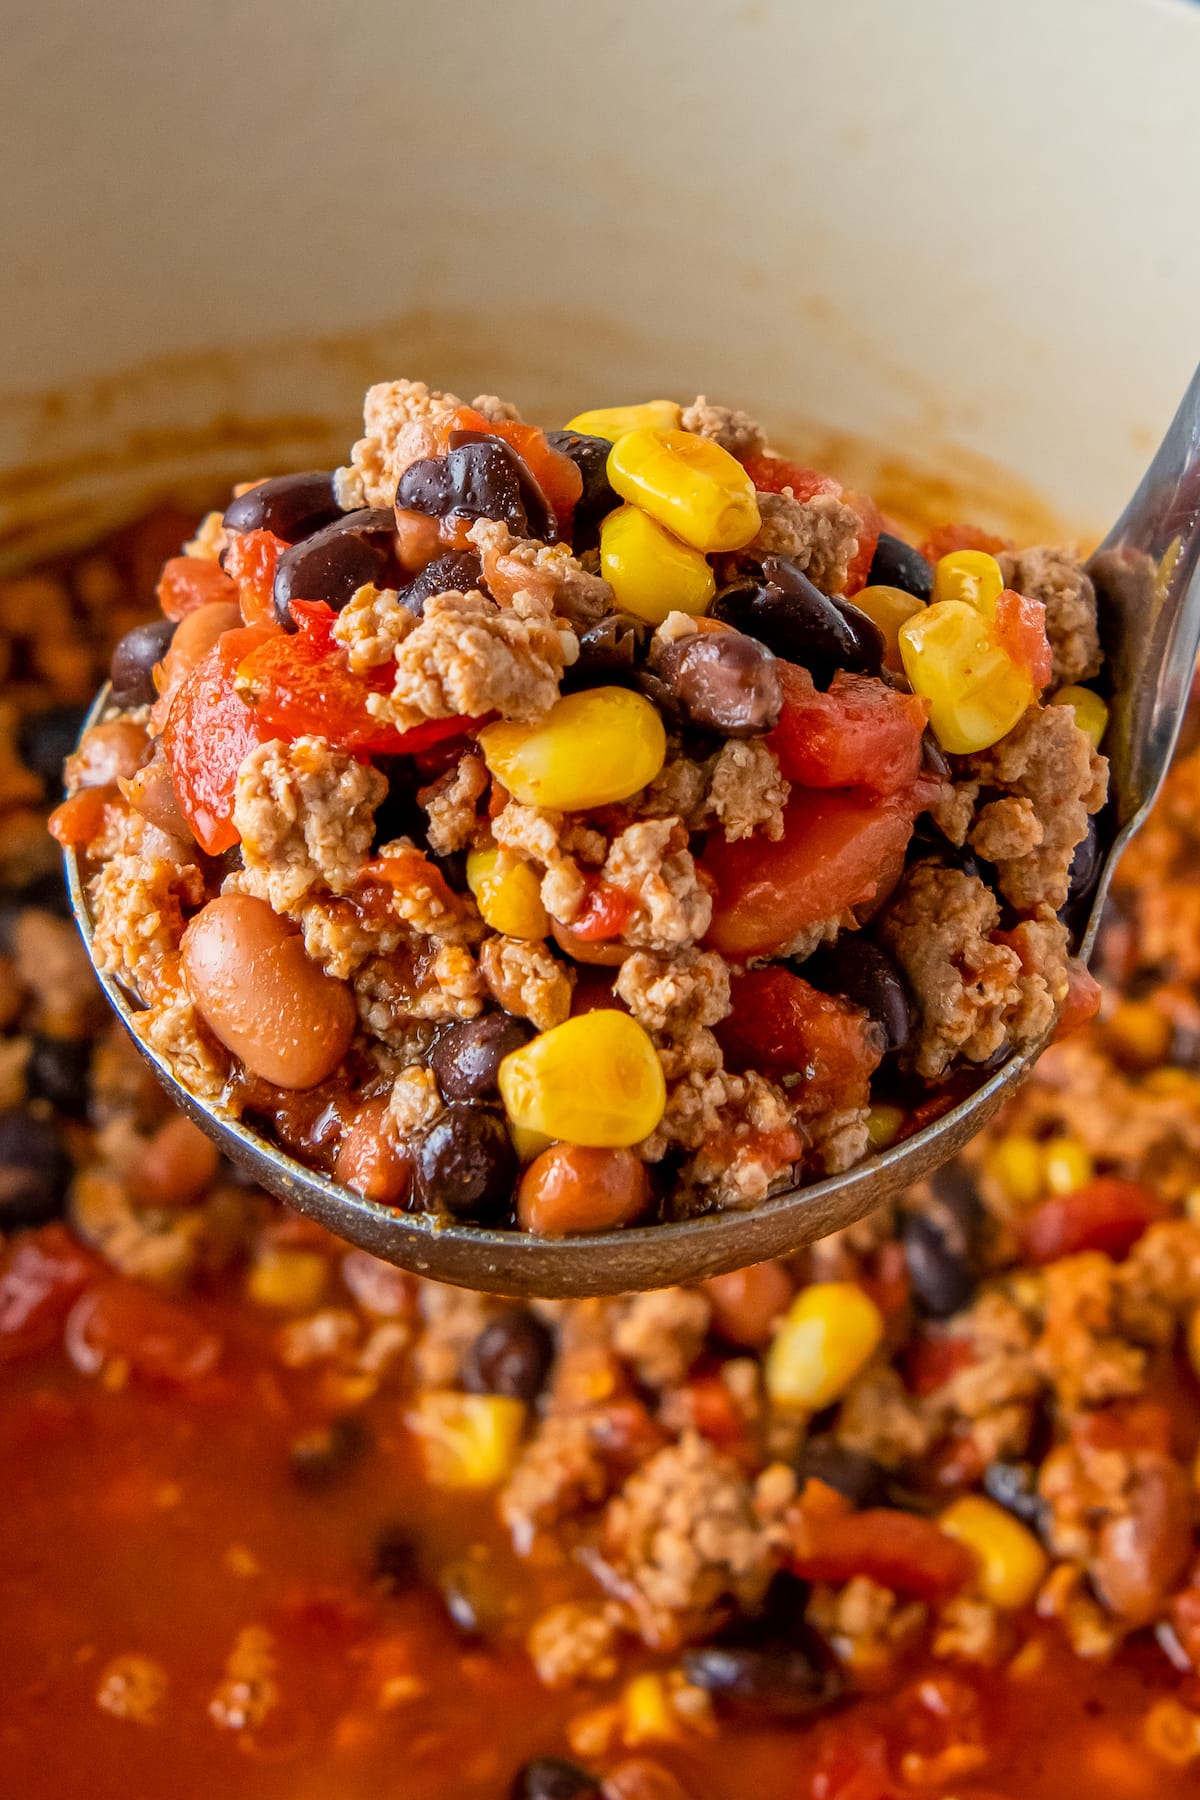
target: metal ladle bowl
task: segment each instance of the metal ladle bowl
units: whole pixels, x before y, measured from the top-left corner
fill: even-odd
[[[297,1161],[241,1123],[212,1113],[179,1083],[165,1059],[133,1033],[134,1042],[174,1100],[242,1170],[275,1196],[349,1242],[421,1276],[504,1295],[558,1297],[610,1294],[686,1283],[794,1251],[863,1217],[939,1167],[980,1131],[1028,1073],[1044,1045],[1013,1055],[965,1099],[914,1135],[836,1176],[780,1193],[752,1210],[719,1212],[682,1222],[552,1239],[396,1211],[360,1196]],[[1100,599],[1100,626],[1112,687],[1110,724],[1105,746],[1111,760],[1110,834],[1078,951],[1089,956],[1113,868],[1160,787],[1187,708],[1200,631],[1200,369],[1133,500],[1088,565]],[[93,931],[84,880],[75,851],[66,851],[66,873],[71,906],[94,963]],[[96,971],[106,996],[127,1029],[138,1004],[112,976]],[[109,701],[106,687],[91,710],[85,729],[102,717]]]

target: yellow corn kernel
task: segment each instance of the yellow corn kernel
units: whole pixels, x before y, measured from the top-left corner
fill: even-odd
[[[1058,706],[1069,706],[1073,708],[1077,724],[1091,742],[1094,749],[1098,750],[1107,730],[1109,719],[1109,708],[1103,699],[1091,690],[1076,684],[1062,687],[1052,698],[1050,704]]]
[[[1042,1147],[1042,1154],[1045,1186],[1052,1195],[1063,1195],[1075,1192],[1091,1180],[1095,1172],[1092,1159],[1086,1148],[1077,1140],[1064,1135],[1048,1140]]]
[[[519,939],[542,939],[549,933],[549,919],[540,897],[540,881],[534,866],[492,844],[470,852],[467,859],[466,880],[486,924],[495,931]]]
[[[1000,566],[995,557],[983,551],[965,549],[951,552],[939,559],[934,568],[932,602],[959,601],[972,606],[989,618],[994,617],[996,604],[1005,586]]]
[[[774,1404],[818,1411],[839,1398],[870,1359],[883,1336],[884,1322],[878,1307],[859,1285],[851,1282],[812,1283],[797,1295],[777,1332],[767,1356],[765,1375],[767,1391]]]
[[[866,614],[882,631],[885,641],[884,663],[887,667],[899,673],[902,667],[899,640],[899,628],[916,614],[925,610],[926,603],[918,597],[901,589],[881,584],[866,586],[853,596],[853,605]]]
[[[502,1060],[498,1075],[501,1096],[511,1122],[519,1128],[542,1132],[554,1139],[589,1147],[630,1147],[651,1133],[662,1118],[666,1096],[662,1065],[650,1036],[630,1015],[608,1008],[577,1016],[541,1034]]]
[[[760,517],[754,485],[742,465],[715,441],[686,431],[637,429],[618,439],[608,455],[607,471],[610,484],[621,497],[639,507],[685,543],[702,552],[731,551],[744,547],[759,531]]]
[[[529,725],[503,721],[485,727],[478,739],[488,769],[519,803],[562,811],[585,810],[625,799],[649,783],[660,772],[666,757],[666,734],[660,714],[648,700],[631,690],[601,686],[563,697],[539,720]]]
[[[527,1413],[522,1401],[506,1396],[466,1394],[444,1390],[427,1390],[406,1415],[407,1426],[420,1441],[426,1476],[434,1487],[445,1489],[488,1489],[501,1484],[515,1463]]]
[[[1043,1197],[1045,1185],[1042,1146],[1029,1135],[1018,1133],[1006,1133],[988,1154],[987,1172],[997,1183],[1005,1200],[1014,1208],[1021,1209],[1032,1206]]]
[[[315,1251],[283,1247],[269,1247],[259,1254],[248,1274],[246,1288],[249,1298],[258,1305],[282,1311],[307,1311],[318,1304],[328,1281],[329,1268],[325,1257]]]
[[[683,1737],[680,1721],[672,1705],[665,1677],[660,1671],[647,1671],[629,1680],[622,1691],[622,1738],[627,1746],[634,1747],[650,1743],[677,1742]]]
[[[894,1143],[905,1121],[906,1115],[903,1108],[885,1104],[876,1104],[869,1109],[867,1124],[869,1150],[873,1153],[880,1152]]]
[[[674,610],[696,616],[705,612],[716,591],[714,572],[705,555],[681,542],[639,507],[625,505],[610,513],[602,522],[600,540],[601,575],[611,584],[618,607],[657,626]]]
[[[1048,1557],[1035,1536],[1006,1510],[983,1496],[967,1494],[954,1501],[940,1516],[939,1523],[943,1532],[973,1552],[979,1560],[978,1585],[983,1597],[1002,1610],[1019,1610],[1034,1598],[1048,1568]]]
[[[522,1165],[531,1162],[554,1142],[547,1134],[515,1125],[510,1122],[509,1133],[513,1146]]]
[[[899,638],[904,668],[914,691],[930,701],[930,723],[942,748],[954,754],[967,754],[988,748],[1011,730],[1037,696],[1031,677],[997,645],[987,620],[972,606],[960,601],[944,601],[928,607],[900,627]]]
[[[679,404],[668,400],[655,400],[631,405],[592,409],[581,413],[568,422],[567,430],[612,441],[631,431],[644,428],[674,430],[680,427],[682,413]]]

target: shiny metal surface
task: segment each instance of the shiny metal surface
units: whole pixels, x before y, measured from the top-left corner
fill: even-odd
[[[440,1280],[512,1296],[572,1296],[615,1293],[691,1281],[791,1251],[859,1219],[946,1161],[985,1125],[1036,1060],[1036,1051],[1013,1057],[964,1101],[918,1134],[841,1175],[780,1194],[753,1211],[716,1214],[681,1223],[553,1240],[393,1212],[312,1172],[238,1122],[214,1116],[177,1082],[165,1060],[134,1035],[134,1042],[179,1105],[239,1166],[276,1196],[345,1239],[394,1264]],[[1135,497],[1089,565],[1101,599],[1101,632],[1113,684],[1108,750],[1112,760],[1111,831],[1092,905],[1080,937],[1082,953],[1090,954],[1113,865],[1158,792],[1182,722],[1200,638],[1200,369]],[[66,852],[70,904],[91,954],[92,923],[77,857]],[[128,1028],[135,1007],[130,997],[112,978],[97,972],[107,997]],[[104,689],[91,712],[89,724],[102,713],[108,700]]]

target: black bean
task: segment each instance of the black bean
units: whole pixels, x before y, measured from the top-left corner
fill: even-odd
[[[799,1488],[809,1479],[817,1479],[843,1495],[859,1508],[877,1506],[885,1503],[887,1495],[887,1474],[883,1467],[867,1453],[845,1446],[832,1436],[818,1436],[807,1439],[797,1454],[794,1464]]]
[[[88,1077],[91,1055],[91,1042],[86,1039],[65,1038],[35,1034],[31,1042],[30,1053],[25,1072],[27,1092],[30,1098],[41,1098],[48,1101],[61,1113],[69,1117],[81,1117],[86,1114],[88,1101]]]
[[[602,1788],[592,1776],[576,1765],[555,1757],[533,1759],[519,1771],[510,1790],[510,1800],[602,1800]]]
[[[359,587],[382,576],[389,560],[395,524],[394,515],[385,509],[368,508],[348,513],[288,549],[279,560],[274,577],[273,596],[277,617],[288,631],[297,628],[289,607],[292,600],[324,600],[337,611],[345,606]]]
[[[419,780],[409,757],[381,760],[388,782],[388,791],[374,813],[372,847],[373,855],[383,846],[403,837],[413,838],[419,845],[423,840],[429,818],[415,797]]]
[[[764,560],[761,580],[744,582],[723,591],[711,607],[713,615],[763,642],[778,655],[807,668],[818,686],[825,688],[838,670],[876,674],[882,666],[886,640],[877,626],[849,602],[825,596],[791,560],[773,555]]]
[[[379,1533],[375,1542],[372,1558],[372,1578],[377,1587],[389,1593],[403,1592],[415,1586],[420,1578],[418,1559],[415,1544],[409,1532],[401,1526],[387,1525]]]
[[[369,1444],[368,1434],[359,1420],[351,1416],[342,1416],[305,1432],[292,1440],[289,1452],[290,1469],[293,1479],[302,1486],[313,1489],[327,1486],[344,1477],[365,1452]]]
[[[482,570],[479,556],[473,551],[454,550],[435,558],[415,577],[399,590],[399,596],[404,605],[418,616],[422,613],[425,601],[434,595],[450,591],[466,592],[481,586]]]
[[[579,469],[583,480],[583,491],[575,509],[573,521],[573,547],[576,554],[596,546],[598,539],[601,519],[621,503],[608,481],[607,465],[612,446],[608,440],[571,431],[551,431],[545,435],[553,448],[570,457]]]
[[[922,771],[944,780],[951,777],[951,766],[946,755],[942,750],[932,730],[927,727],[922,736]]]
[[[1102,858],[1098,817],[1092,815],[1089,819],[1087,833],[1076,847],[1070,869],[1068,896],[1064,910],[1070,915],[1089,898],[1097,878]]]
[[[930,599],[933,587],[933,568],[921,554],[898,537],[886,532],[881,532],[868,575],[868,585],[885,585],[900,589],[926,601]]]
[[[968,1304],[976,1288],[980,1269],[980,1244],[983,1222],[982,1206],[968,1178],[933,1186],[928,1203],[921,1209],[907,1212],[901,1230],[913,1300],[923,1313],[940,1318],[952,1315]]]
[[[615,612],[607,615],[579,635],[579,658],[565,674],[562,686],[566,692],[597,685],[632,685],[643,665],[652,632],[646,622],[630,614]]]
[[[516,536],[553,539],[555,532],[554,513],[524,460],[503,440],[476,432],[453,432],[447,455],[414,462],[399,478],[395,506],[435,518],[493,519],[505,522]]]
[[[495,1223],[509,1206],[518,1167],[516,1155],[503,1117],[494,1109],[462,1102],[452,1102],[417,1141],[414,1150],[414,1188],[419,1204],[426,1210],[480,1223]]]
[[[1049,1508],[1038,1492],[1036,1467],[1030,1462],[993,1461],[984,1469],[983,1484],[985,1493],[994,1501],[1029,1526],[1039,1530],[1045,1521]]]
[[[844,1684],[815,1633],[804,1628],[797,1635],[759,1644],[713,1643],[685,1652],[682,1661],[685,1676],[692,1683],[738,1709],[775,1719],[801,1719],[833,1704],[840,1698]]]
[[[531,1311],[514,1308],[491,1320],[477,1336],[467,1351],[462,1370],[463,1385],[468,1392],[500,1395],[531,1402],[541,1393],[554,1360],[555,1344],[551,1330]]]
[[[84,706],[55,706],[25,716],[20,722],[17,740],[18,753],[25,766],[40,777],[49,795],[58,796],[63,786],[63,763],[79,741],[88,708]]]
[[[0,1112],[0,1229],[9,1230],[20,1226],[40,1224],[60,1215],[72,1168],[63,1140],[60,1126],[18,1108]]]
[[[490,1012],[471,1020],[457,1022],[442,1032],[430,1055],[430,1062],[444,1097],[454,1101],[489,1099],[497,1096],[497,1073],[503,1057],[527,1044],[535,1033],[527,1022],[502,1012]]]
[[[804,978],[824,993],[840,995],[863,1010],[883,1028],[888,1052],[898,1051],[907,1043],[912,1027],[912,1009],[907,989],[895,964],[879,946],[858,931],[843,931],[832,945],[818,951],[799,967]]]
[[[223,515],[224,526],[241,533],[263,528],[288,544],[294,544],[306,536],[341,517],[342,512],[335,499],[332,473],[327,471],[308,471],[269,479],[259,483],[231,501]]]
[[[110,665],[113,703],[123,707],[133,707],[151,703],[157,697],[152,674],[154,666],[165,656],[176,628],[175,621],[160,619],[133,628],[119,640],[113,652]]]
[[[508,1601],[494,1569],[485,1563],[470,1556],[441,1567],[437,1578],[438,1586],[448,1614],[460,1631],[471,1637],[481,1636],[497,1630],[503,1625],[508,1611]]]
[[[783,697],[778,665],[772,652],[754,638],[736,630],[697,632],[663,645],[656,640],[649,655],[652,672],[662,681],[690,723],[699,728],[715,731],[728,738],[747,738],[770,730],[778,723]]]

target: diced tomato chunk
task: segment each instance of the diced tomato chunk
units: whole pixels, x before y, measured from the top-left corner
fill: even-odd
[[[101,1268],[97,1258],[76,1241],[65,1225],[55,1223],[16,1238],[0,1263],[0,1366],[50,1349],[75,1301]]]
[[[1125,1255],[1148,1227],[1163,1217],[1166,1209],[1154,1191],[1142,1184],[1112,1176],[1099,1176],[1074,1192],[1046,1199],[1027,1216],[1021,1227],[1022,1245],[1027,1256],[1036,1263],[1046,1263],[1084,1251],[1101,1251],[1117,1259]]]
[[[808,670],[780,660],[777,665],[783,689],[783,706],[779,721],[767,740],[787,778],[808,788],[863,787],[884,795],[911,788],[921,770],[922,736],[928,716],[928,703],[914,695],[898,692],[875,678],[839,671],[826,692],[817,689]]]
[[[867,584],[870,569],[874,558],[883,524],[883,517],[873,498],[861,490],[846,490],[841,498],[857,513],[860,522],[856,550],[849,562],[847,576],[842,592],[850,598]]]
[[[183,681],[171,703],[163,734],[163,745],[178,803],[203,849],[212,855],[219,854],[239,841],[233,817],[237,775],[246,755],[276,734],[235,692],[234,674],[240,662],[259,645],[275,636],[255,627],[228,631]]]
[[[225,567],[236,585],[236,594],[244,622],[248,625],[279,626],[273,599],[274,580],[279,557],[289,548],[286,543],[267,530],[260,529],[234,535],[225,556]]]
[[[637,909],[637,898],[618,886],[601,880],[592,887],[579,913],[572,922],[570,929],[574,936],[587,942],[612,940],[619,936]]]
[[[64,848],[91,842],[103,828],[105,814],[109,806],[122,799],[115,785],[84,789],[62,801],[49,816],[47,828],[51,836]]]
[[[1070,1431],[1072,1442],[1079,1448],[1103,1453],[1148,1451],[1163,1457],[1172,1455],[1174,1431],[1171,1407],[1163,1402],[1140,1397],[1116,1401],[1104,1407],[1086,1410],[1075,1415],[1071,1420]]]
[[[909,795],[880,797],[860,789],[794,792],[785,811],[783,839],[776,843],[759,834],[732,843],[719,833],[711,833],[700,864],[717,889],[708,944],[735,960],[744,961],[773,953],[816,922],[883,899],[899,877],[913,826],[915,806]]]
[[[164,616],[176,622],[205,604],[217,601],[236,602],[238,598],[237,588],[230,576],[217,562],[206,557],[175,556],[165,563],[157,588],[157,595]]]
[[[1054,1041],[1058,1042],[1094,1019],[1099,1012],[1103,997],[1103,990],[1086,965],[1077,959],[1071,959],[1068,968],[1068,990],[1054,1032]]]
[[[789,1090],[801,1118],[814,1117],[829,1110],[866,1105],[871,1075],[880,1063],[884,1044],[878,1026],[845,1000],[824,994],[783,966],[773,965],[734,976],[731,984],[732,1012],[715,1028],[729,1067],[736,1071],[752,1070],[775,1077],[800,1077]]]
[[[995,634],[1000,647],[1020,667],[1025,668],[1039,693],[1048,683],[1052,674],[1052,651],[1046,631],[1046,609],[1042,602],[1021,595],[1013,590],[1004,589],[997,602],[994,623]]]
[[[959,549],[981,550],[993,555],[1012,547],[1012,540],[998,536],[972,524],[954,523],[935,527],[920,548],[920,553],[933,565],[943,556]]]
[[[106,1363],[120,1359],[135,1375],[148,1382],[175,1385],[191,1384],[212,1372],[221,1354],[221,1339],[191,1311],[141,1283],[120,1277],[102,1282],[76,1302],[67,1324],[68,1345],[75,1362],[90,1374]]]
[[[932,1603],[944,1600],[967,1585],[977,1568],[972,1553],[942,1532],[932,1520],[887,1508],[872,1508],[852,1513],[813,1512],[802,1504],[789,1517],[790,1543],[788,1562],[795,1573],[806,1579],[842,1583],[862,1574],[884,1587]]]
[[[760,455],[750,455],[743,459],[743,465],[758,491],[778,494],[789,488],[797,500],[802,502],[821,494],[841,495],[841,485],[834,477],[783,457]]]
[[[905,1378],[910,1391],[923,1398],[935,1393],[957,1373],[975,1362],[975,1351],[970,1340],[963,1337],[919,1335],[912,1340],[905,1356]]]
[[[300,626],[294,635],[280,632],[264,636],[236,667],[235,686],[240,697],[251,705],[264,741],[274,735],[289,740],[307,733],[317,733],[344,751],[364,755],[410,754],[462,732],[480,721],[457,718],[430,721],[406,732],[373,717],[367,706],[369,694],[390,691],[393,676],[391,664],[362,676],[351,673],[344,652],[332,635],[335,613],[323,602],[292,601],[291,609]]]

